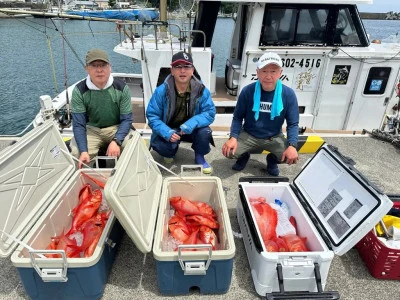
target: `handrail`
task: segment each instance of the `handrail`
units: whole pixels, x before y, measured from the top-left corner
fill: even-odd
[[[203,41],[204,45],[203,46],[203,50],[205,50],[206,46],[206,36],[204,32],[200,30],[184,30],[181,32],[188,32],[189,34],[197,32],[198,33],[204,34],[203,35]]]

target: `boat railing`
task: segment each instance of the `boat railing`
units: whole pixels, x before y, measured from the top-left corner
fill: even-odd
[[[117,22],[117,28],[120,33],[120,44],[123,40],[122,37],[122,33],[130,40],[132,45],[132,49],[135,49],[134,40],[139,37],[137,33],[138,31],[137,25],[140,25],[141,29],[140,37],[141,41],[141,45],[143,46],[143,42],[146,37],[150,33],[154,36],[155,48],[157,51],[161,39],[163,42],[166,37],[170,39],[172,44],[172,39],[173,35],[170,29],[169,34],[168,35],[165,28],[177,27],[176,33],[179,43],[179,47],[182,51],[183,47],[182,44],[186,42],[187,36],[189,36],[189,50],[190,48],[190,38],[193,33],[203,34],[203,48],[205,51],[206,45],[206,36],[204,32],[200,30],[183,30],[180,25],[172,23],[165,21],[147,21],[139,22],[135,21],[133,22]],[[148,30],[149,26],[152,29]]]

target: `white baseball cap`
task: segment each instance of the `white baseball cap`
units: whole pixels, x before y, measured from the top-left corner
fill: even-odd
[[[283,64],[281,59],[279,55],[273,52],[266,52],[260,57],[257,63],[257,68],[260,69],[270,64],[274,64],[279,66],[281,69],[283,66]]]

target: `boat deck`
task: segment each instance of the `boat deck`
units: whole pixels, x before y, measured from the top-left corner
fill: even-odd
[[[157,285],[157,278],[155,262],[152,253],[144,254],[138,250],[125,233],[104,292],[103,299],[168,299],[159,293]],[[356,135],[352,137],[324,137],[326,142],[339,148],[341,153],[352,158],[356,163],[356,168],[378,187],[388,194],[400,194],[399,178],[400,162],[400,151],[390,144],[365,136]],[[392,280],[379,280],[372,277],[356,249],[352,249],[342,257],[334,256],[330,269],[325,290],[338,290],[342,299],[377,299],[388,300],[397,299],[399,294],[399,282]],[[239,234],[240,230],[236,216],[236,208],[238,193],[238,179],[243,176],[260,176],[266,174],[265,165],[265,155],[252,155],[247,167],[241,172],[236,172],[231,169],[232,161],[223,157],[220,149],[227,138],[215,138],[216,146],[206,157],[214,169],[213,176],[219,176],[226,191],[226,200],[233,231]],[[173,297],[175,299],[248,299],[255,299],[259,298],[255,291],[247,258],[242,238],[235,237],[236,250],[232,280],[229,291],[222,295],[200,295],[198,290],[191,291],[189,295]],[[9,258],[0,258],[0,299],[27,299],[16,269],[12,264]],[[180,173],[180,164],[193,164],[193,154],[189,144],[183,143],[171,168],[173,172]],[[299,163],[292,166],[284,165],[280,167],[281,175],[286,176],[292,181],[299,172],[303,164],[310,158],[312,154],[301,154]],[[152,152],[154,159],[159,162],[163,162],[157,153]],[[166,172],[162,170],[163,176],[171,176]]]

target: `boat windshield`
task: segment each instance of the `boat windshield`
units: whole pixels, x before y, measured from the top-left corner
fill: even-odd
[[[259,44],[259,47],[275,45],[300,45],[323,46],[346,46],[363,47],[368,46],[369,43],[367,38],[356,7],[352,5],[342,6],[321,5],[317,6],[313,5],[299,5],[295,6],[291,5],[266,5],[263,21]]]

